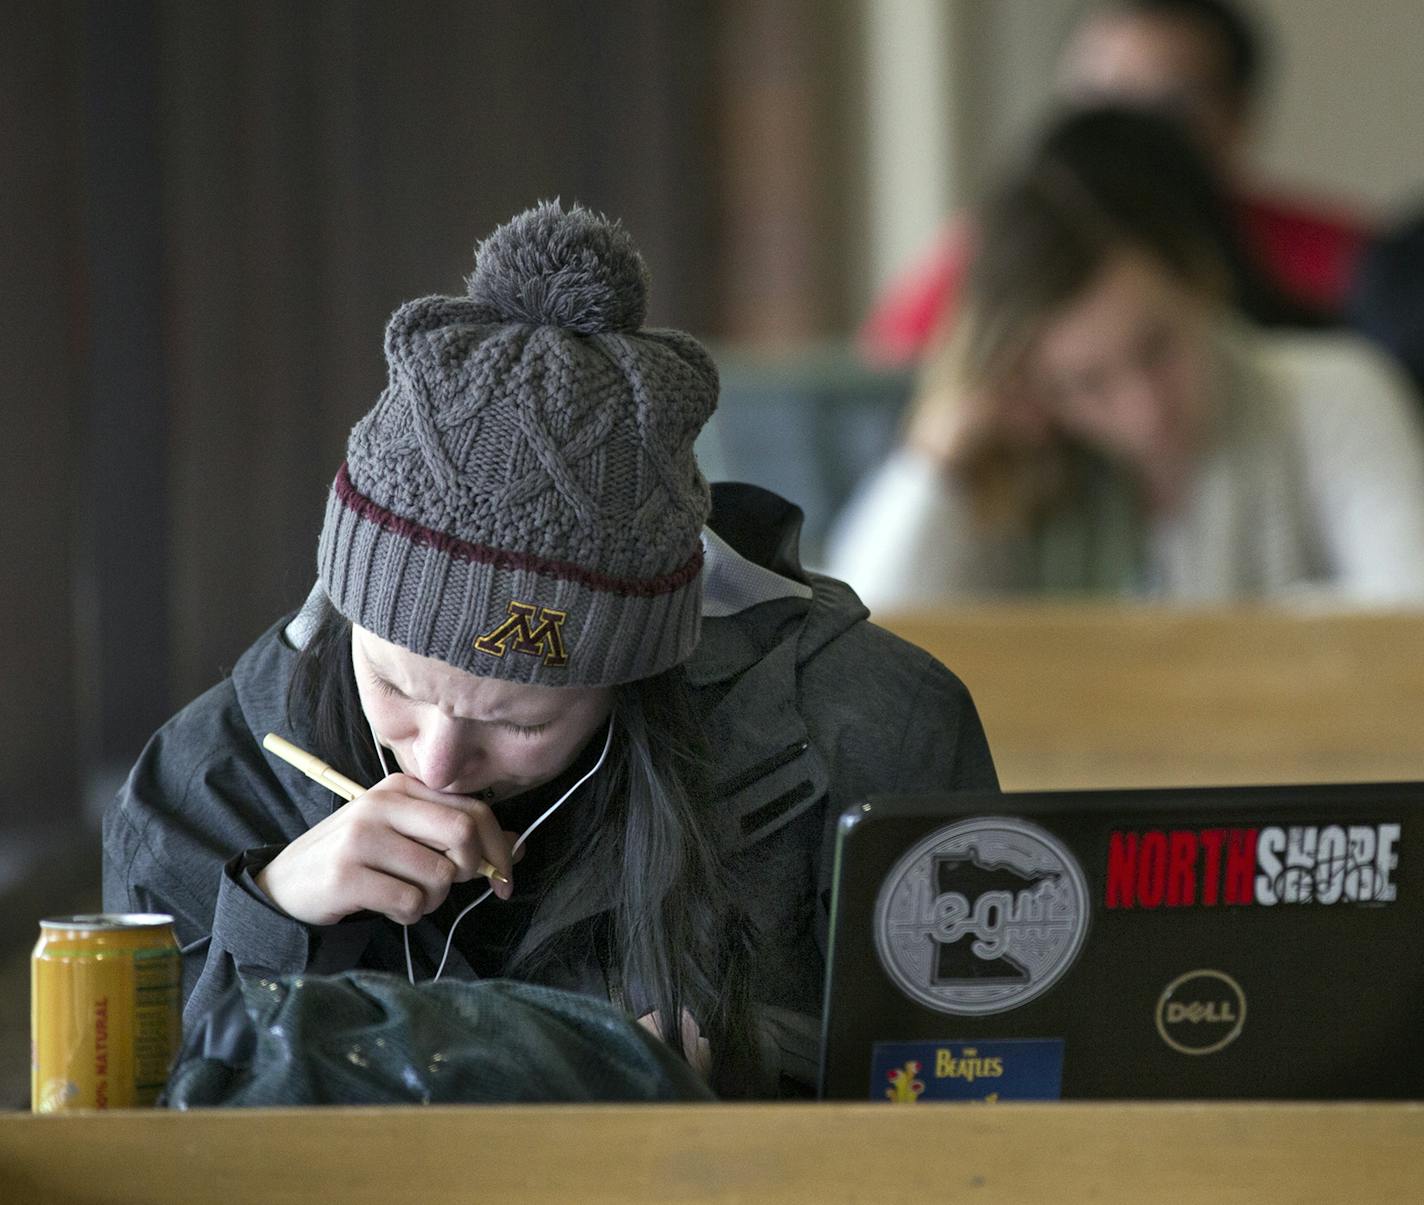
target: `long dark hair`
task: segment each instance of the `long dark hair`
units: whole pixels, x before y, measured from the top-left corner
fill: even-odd
[[[712,1087],[723,1096],[749,1095],[757,1082],[757,1059],[750,1000],[751,922],[737,902],[723,852],[728,847],[708,808],[708,756],[683,672],[679,668],[615,689],[614,730],[607,765],[593,780],[578,848],[566,855],[504,972],[512,978],[539,979],[541,969],[564,960],[592,941],[602,957],[613,989],[632,1014],[657,1013],[665,1042],[684,1054],[679,1022],[685,1008],[697,1020],[710,1047]],[[351,658],[351,623],[323,599],[310,637],[299,653],[288,696],[289,721],[311,730],[315,753],[333,764],[354,766],[369,783],[383,777],[378,756],[360,705]],[[589,898],[608,905],[592,928],[570,918],[587,915]]]

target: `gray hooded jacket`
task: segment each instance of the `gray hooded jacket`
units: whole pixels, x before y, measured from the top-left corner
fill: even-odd
[[[809,1087],[815,1080],[832,844],[842,810],[871,794],[989,788],[998,785],[984,734],[966,687],[928,653],[867,622],[867,611],[844,583],[802,572],[795,553],[801,512],[756,487],[718,485],[706,540],[702,639],[685,669],[717,763],[719,787],[711,806],[729,811],[740,837],[730,855],[735,880],[761,937],[756,998],[767,1093]],[[200,1020],[241,974],[333,973],[357,967],[405,971],[400,927],[379,916],[314,928],[290,918],[268,902],[251,877],[286,844],[331,813],[333,794],[261,749],[267,731],[286,732],[299,745],[310,736],[287,723],[286,698],[302,625],[284,620],[263,635],[240,657],[230,676],[188,705],[156,733],[104,815],[104,906],[108,911],[172,913],[184,960],[185,1026]],[[438,959],[446,937],[428,917],[410,928],[411,944]],[[557,985],[604,991],[602,969],[590,966],[587,974]],[[452,948],[445,975],[473,978],[469,964]]]

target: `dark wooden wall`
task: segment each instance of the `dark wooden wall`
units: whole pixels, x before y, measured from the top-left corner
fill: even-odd
[[[716,336],[793,338],[825,332],[844,320],[835,303],[844,256],[825,267],[842,210],[826,180],[837,153],[809,149],[839,137],[847,101],[827,82],[846,53],[841,25],[818,0],[545,0],[532,4],[415,0],[396,5],[355,0],[247,0],[243,3],[71,0],[42,5],[0,2],[0,156],[7,184],[0,191],[0,351],[7,368],[0,499],[0,827],[82,811],[81,794],[94,770],[127,766],[147,735],[180,704],[213,683],[257,634],[306,595],[325,494],[350,428],[383,386],[382,325],[399,302],[430,291],[461,291],[475,241],[534,199],[558,196],[621,217],[637,238],[653,273],[650,320]]]
[[[697,4],[680,7],[677,27],[660,3],[589,5],[571,1],[551,4],[175,5],[161,20],[168,316],[174,561],[170,586],[175,688],[184,697],[209,682],[222,663],[309,588],[324,494],[351,424],[371,405],[382,384],[381,331],[388,314],[404,299],[427,292],[461,292],[476,239],[536,198],[557,196],[621,216],[640,238],[655,276],[654,315],[662,321],[704,325],[709,317],[697,287],[711,263],[710,166],[685,148],[704,146],[700,41],[679,36],[708,20]]]
[[[4,775],[0,817],[19,818],[71,811],[83,752],[77,741],[77,681],[85,673],[76,651],[76,520],[81,486],[76,477],[85,308],[82,295],[80,175],[82,105],[77,85],[79,33],[74,12],[31,5],[7,13],[0,51],[0,226],[0,383],[4,391],[0,437],[0,762]]]

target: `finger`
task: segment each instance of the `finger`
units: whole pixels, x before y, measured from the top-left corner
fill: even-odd
[[[513,887],[511,879],[502,873],[488,861],[483,861],[478,870],[478,874],[488,879],[490,884],[490,890],[496,894],[499,899],[508,899],[512,893]]]
[[[705,1037],[698,1037],[695,1052],[689,1055],[688,1061],[693,1068],[705,1079],[709,1076],[711,1067],[710,1043]]]
[[[434,791],[409,775],[396,774],[383,781],[413,801],[434,804],[445,808],[444,822],[453,824],[450,837],[441,848],[472,875],[479,872],[479,863],[486,859],[507,878],[511,876],[512,863],[509,852],[513,842],[507,839],[494,813],[486,803],[463,796]],[[474,825],[473,835],[466,824],[451,822],[447,812],[454,812]]]
[[[527,851],[525,845],[519,843],[520,834],[510,830],[500,830],[510,850],[509,856],[512,864],[518,864],[523,858]],[[493,864],[486,861],[479,867],[479,873],[492,879],[508,880]]]
[[[344,882],[347,898],[346,915],[365,909],[383,915],[396,923],[404,925],[414,924],[426,914],[426,894],[420,887],[401,878],[368,866],[356,866],[347,871]]]
[[[509,882],[508,878],[500,872],[497,868],[487,861],[482,861],[478,869],[478,874],[492,880],[504,883]]]
[[[458,869],[448,857],[389,828],[374,828],[348,840],[348,852],[341,862],[341,890],[345,889],[345,878],[355,867],[371,870],[409,884],[422,894],[417,914],[424,915],[436,910],[448,896],[451,886],[458,878]]]
[[[702,1036],[699,1024],[688,1010],[684,1009],[682,1013],[681,1038],[684,1055],[688,1063],[705,1078],[710,1070],[710,1044],[706,1038]]]
[[[700,1027],[688,1009],[684,1008],[681,1015],[680,1037],[685,1051],[689,1051],[695,1048],[696,1044],[701,1037]]]
[[[507,878],[511,877],[510,843],[487,806],[478,804],[463,808],[411,796],[393,787],[383,787],[369,792],[358,801],[362,809],[355,817],[369,816],[373,821],[446,856],[457,866],[456,881],[466,881],[483,873],[481,865],[487,862]]]

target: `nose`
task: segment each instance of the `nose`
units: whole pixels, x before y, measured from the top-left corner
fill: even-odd
[[[430,714],[423,716],[416,738],[409,747],[410,769],[420,781],[433,790],[450,791],[474,773],[483,757],[483,750],[473,725],[465,724],[431,708]]]

